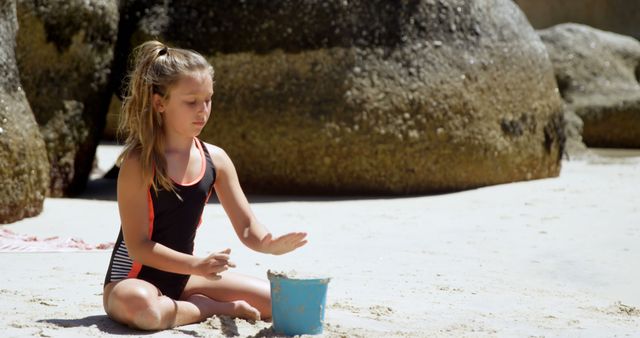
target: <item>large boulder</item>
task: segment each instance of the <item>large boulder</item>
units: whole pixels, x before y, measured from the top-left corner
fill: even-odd
[[[544,45],[517,6],[509,0],[472,1],[460,0],[426,0],[409,2],[367,1],[276,1],[254,2],[219,1],[215,2],[193,0],[173,4],[154,4],[141,18],[132,39],[131,46],[156,36],[176,46],[195,49],[207,55],[216,69],[216,84],[212,119],[202,134],[203,138],[223,147],[235,162],[244,187],[251,191],[301,193],[424,193],[455,190],[558,175],[564,140],[562,104]]]
[[[553,0],[514,0],[522,9],[534,27],[539,29],[546,28],[559,24],[569,22],[583,24],[600,29],[634,37],[640,40],[640,1],[634,0]]]
[[[559,88],[564,99],[569,113],[575,112],[582,120],[584,125],[582,135],[587,146],[610,147],[640,147],[640,42],[633,38],[577,24],[561,24],[548,29],[539,31],[540,37],[546,46],[553,64]]]
[[[117,0],[87,0],[53,1],[17,0],[19,28],[17,39],[17,58],[24,88],[44,137],[51,166],[51,186],[50,192],[52,196],[67,196],[77,194],[83,190],[93,166],[95,151],[103,130],[111,93],[109,82],[119,16]]]
[[[42,209],[49,182],[49,165],[44,143],[24,92],[21,86],[14,52],[17,23],[15,2],[11,0],[0,0],[0,223],[7,223],[39,214]]]

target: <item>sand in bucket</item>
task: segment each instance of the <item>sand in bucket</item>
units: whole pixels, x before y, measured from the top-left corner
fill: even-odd
[[[276,333],[283,334],[290,336],[308,334],[319,334],[323,332],[323,327],[327,289],[330,278],[299,278],[289,273],[283,273],[273,272],[269,270],[267,274],[271,287],[272,315],[273,326]]]

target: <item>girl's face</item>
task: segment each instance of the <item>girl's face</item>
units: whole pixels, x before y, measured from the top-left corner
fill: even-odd
[[[158,111],[162,112],[164,130],[167,135],[172,135],[188,137],[194,137],[199,135],[209,118],[211,110],[211,103],[213,92],[213,85],[211,77],[207,72],[195,72],[184,76],[174,85],[169,90],[169,100],[161,100],[157,107]]]

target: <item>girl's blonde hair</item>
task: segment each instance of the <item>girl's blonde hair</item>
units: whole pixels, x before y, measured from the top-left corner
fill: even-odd
[[[168,175],[166,160],[164,154],[164,140],[163,121],[161,113],[153,110],[153,94],[160,94],[165,100],[169,98],[170,89],[183,76],[197,72],[207,72],[214,81],[214,69],[203,56],[194,51],[176,48],[171,48],[158,41],[147,41],[134,49],[131,60],[133,68],[128,76],[128,84],[125,97],[123,101],[119,126],[119,135],[126,135],[124,149],[118,160],[119,164],[132,152],[138,153],[143,175],[142,179],[157,192],[160,188],[175,192],[173,183]]]

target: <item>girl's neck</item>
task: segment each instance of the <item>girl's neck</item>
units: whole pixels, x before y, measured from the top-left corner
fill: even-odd
[[[194,143],[194,138],[182,137],[172,137],[166,134],[164,147],[166,153],[186,153],[190,152],[191,148]]]

